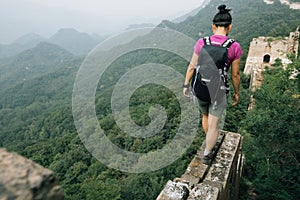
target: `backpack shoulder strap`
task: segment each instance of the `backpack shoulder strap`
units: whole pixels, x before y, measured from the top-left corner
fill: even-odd
[[[227,39],[221,46],[223,47],[230,48],[230,46],[236,41],[233,39]]]
[[[209,36],[205,36],[207,37],[203,37],[204,45],[211,45],[211,41]]]

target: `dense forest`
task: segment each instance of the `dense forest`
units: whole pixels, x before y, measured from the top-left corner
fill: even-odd
[[[256,101],[254,109],[248,112],[246,118],[242,120],[239,132],[243,134],[245,138],[244,146],[244,150],[247,157],[246,166],[245,182],[249,181],[254,188],[260,199],[299,199],[299,193],[300,189],[299,180],[299,153],[300,149],[298,144],[299,140],[300,120],[300,97],[299,93],[300,85],[300,78],[299,74],[293,78],[293,73],[295,69],[299,71],[300,67],[300,59],[290,58],[294,61],[285,71],[280,64],[275,65],[272,69],[267,69],[264,73],[264,81],[262,87],[253,94]]]
[[[149,173],[128,173],[109,168],[100,162],[88,152],[77,133],[72,114],[72,91],[77,71],[84,60],[84,56],[75,55],[53,44],[41,43],[34,48],[23,52],[16,56],[0,59],[0,84],[0,146],[20,154],[54,171],[65,192],[66,199],[116,200],[121,199],[155,199],[167,181],[182,174],[202,143],[204,135],[199,123],[198,133],[191,145],[184,154],[169,166]],[[300,75],[290,78],[296,68],[300,72],[300,59],[290,55],[292,62],[285,71],[279,62],[265,71],[263,86],[252,94],[256,100],[255,108],[248,112],[248,106],[250,102],[249,77],[242,75],[241,101],[237,107],[228,106],[224,130],[241,133],[244,137],[243,149],[246,157],[244,178],[241,187],[241,199],[300,199],[300,166],[299,162],[300,118]],[[166,88],[153,84],[149,84],[139,88],[130,99],[130,113],[134,121],[139,125],[144,126],[150,123],[151,119],[148,114],[151,105],[158,104],[165,108],[168,118],[160,133],[148,138],[135,138],[126,134],[115,123],[110,104],[110,99],[114,86],[123,74],[136,66],[146,63],[158,63],[173,67],[179,73],[184,74],[188,63],[182,58],[161,50],[150,49],[148,50],[139,50],[123,55],[109,67],[98,84],[95,103],[98,120],[106,135],[116,146],[129,151],[141,153],[160,149],[174,138],[180,122],[180,107],[174,94]],[[244,52],[241,65],[241,75],[244,66],[250,41],[255,37],[262,36],[285,37],[299,25],[300,11],[292,10],[276,1],[271,5],[267,5],[261,0],[234,0],[227,3],[232,9],[234,27],[230,36],[236,39],[241,45]],[[196,15],[178,23],[163,21],[159,26],[177,30],[195,39],[211,34],[210,23],[219,1],[213,0]]]

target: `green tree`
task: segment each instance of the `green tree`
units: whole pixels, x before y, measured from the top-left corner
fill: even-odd
[[[86,194],[85,199],[90,200],[120,200],[121,198],[121,190],[120,185],[116,180],[112,179],[105,179],[107,180],[100,179],[96,177],[92,177],[85,180],[82,185],[82,188]]]
[[[299,185],[300,170],[300,149],[299,145],[300,137],[300,100],[299,95],[300,89],[299,84],[300,76],[292,77],[294,70],[299,67],[300,60],[293,59],[293,64],[289,65],[286,70],[282,68],[269,69],[264,74],[263,86],[254,93],[255,105],[253,109],[247,113],[246,119],[242,121],[242,127],[240,131],[245,135],[244,149],[246,156],[246,176],[253,184],[254,189],[260,199],[299,199],[300,183]]]

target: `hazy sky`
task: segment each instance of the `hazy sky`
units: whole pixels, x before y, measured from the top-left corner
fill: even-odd
[[[0,0],[0,43],[8,43],[25,34],[32,32],[48,37],[54,34],[59,28],[74,28],[81,32],[94,33],[102,35],[114,33],[117,31],[124,30],[129,24],[140,23],[152,23],[157,24],[163,19],[172,20],[175,16],[178,17],[202,5],[203,1],[209,1],[207,0],[119,0]]]

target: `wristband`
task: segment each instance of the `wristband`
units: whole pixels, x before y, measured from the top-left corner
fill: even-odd
[[[183,88],[189,88],[191,86],[188,84],[183,84]]]

